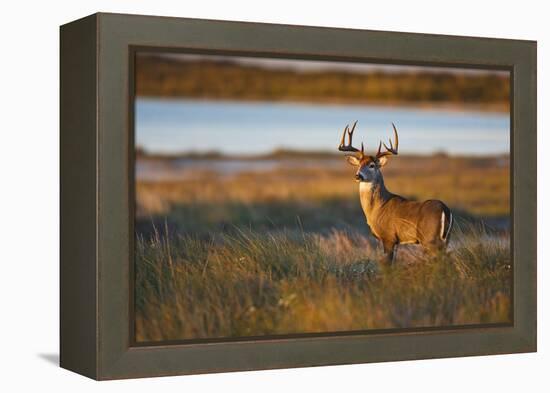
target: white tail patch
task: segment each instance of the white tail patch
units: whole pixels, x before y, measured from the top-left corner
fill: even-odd
[[[440,238],[443,240],[445,240],[448,236],[451,229],[453,220],[452,213],[450,213],[449,220],[449,224],[446,233],[445,232],[445,212],[442,212],[441,219],[441,223]]]

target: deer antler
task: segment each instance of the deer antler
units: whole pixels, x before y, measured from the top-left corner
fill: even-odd
[[[362,142],[361,145],[361,150],[358,149],[352,146],[352,141],[353,133],[355,129],[357,122],[358,121],[355,121],[350,132],[349,127],[349,125],[346,126],[343,132],[343,133],[340,144],[338,148],[339,151],[358,153],[359,153],[361,159],[364,155],[364,146]],[[345,141],[346,133],[348,136],[348,143],[346,146]]]
[[[398,138],[398,134],[395,126],[393,122],[392,124],[394,133],[395,143],[395,148],[390,138],[389,141],[390,147],[389,147],[384,143],[380,141],[380,142],[376,156],[377,159],[383,157],[383,156],[394,155],[398,155],[398,145],[399,141]],[[381,150],[382,144],[386,150],[387,151],[381,152]]]

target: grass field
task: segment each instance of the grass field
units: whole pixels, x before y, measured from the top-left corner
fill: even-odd
[[[426,257],[417,246],[401,246],[393,269],[382,269],[378,263],[382,251],[370,234],[359,204],[358,187],[352,180],[353,171],[340,156],[283,156],[270,159],[270,167],[258,170],[255,159],[238,170],[222,172],[212,167],[213,158],[178,175],[154,178],[138,177],[137,186],[135,292],[136,341],[150,341],[338,331],[509,322],[511,310],[511,267],[509,224],[509,161],[507,157],[397,157],[384,171],[386,186],[393,192],[415,199],[437,198],[446,202],[457,216],[448,254],[433,258]],[[171,163],[156,158],[153,163],[159,168],[170,169]]]

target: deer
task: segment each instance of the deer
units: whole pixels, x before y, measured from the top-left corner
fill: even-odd
[[[393,122],[394,142],[389,138],[389,147],[380,140],[377,153],[373,155],[366,155],[363,142],[360,149],[353,147],[352,140],[357,120],[350,129],[348,124],[344,129],[338,150],[342,152],[351,153],[346,155],[347,162],[356,168],[355,180],[359,185],[359,191],[360,203],[372,235],[382,244],[384,253],[383,262],[385,266],[392,266],[398,245],[407,244],[419,244],[428,255],[435,255],[446,250],[453,221],[453,217],[451,211],[442,201],[433,199],[422,201],[414,201],[388,191],[385,185],[381,169],[388,163],[389,157],[398,155],[399,142],[397,130]],[[344,143],[347,135],[348,143]]]

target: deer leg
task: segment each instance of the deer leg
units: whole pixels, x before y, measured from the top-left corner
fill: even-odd
[[[387,266],[392,266],[394,261],[395,252],[396,244],[393,242],[383,242],[384,254],[385,254],[384,259],[384,264]]]
[[[433,242],[428,242],[424,244],[423,245],[425,255],[429,257],[436,257],[445,253],[446,247],[446,246],[445,242],[441,241],[431,241]]]

